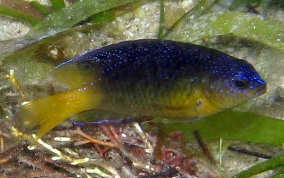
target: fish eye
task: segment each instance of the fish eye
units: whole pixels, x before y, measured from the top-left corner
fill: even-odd
[[[245,87],[245,83],[244,82],[240,80],[236,80],[235,82],[235,86],[238,88],[243,89]]]
[[[244,89],[248,87],[248,82],[247,81],[240,78],[238,78],[234,80],[234,85],[239,89]]]
[[[231,80],[233,80],[233,84],[236,88],[241,90],[245,89],[249,87],[249,79],[245,76],[240,74],[236,74],[238,75],[235,75],[233,79]]]

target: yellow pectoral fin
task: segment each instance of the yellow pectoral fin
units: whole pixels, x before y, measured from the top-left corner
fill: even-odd
[[[29,130],[33,130],[34,128],[38,128],[37,137],[40,138],[49,131],[57,125],[71,116],[80,112],[92,109],[99,107],[101,99],[101,93],[95,90],[94,86],[88,86],[84,85],[84,86],[78,88],[70,91],[53,95],[36,100],[24,103],[19,107],[18,111],[15,116],[15,120],[16,124],[20,129]]]

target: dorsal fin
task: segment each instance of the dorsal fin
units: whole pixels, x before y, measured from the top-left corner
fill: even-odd
[[[97,76],[98,72],[96,72],[96,69],[90,68],[86,68],[78,66],[78,64],[74,61],[71,60],[59,66],[54,70],[52,71],[51,76],[55,86],[60,85],[58,86],[63,86],[70,90],[71,89],[77,88],[84,84],[88,84],[93,82],[96,81],[99,76]]]

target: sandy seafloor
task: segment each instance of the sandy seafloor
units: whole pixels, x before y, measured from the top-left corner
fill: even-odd
[[[252,109],[253,112],[284,119],[284,73],[283,69],[284,65],[284,57],[283,53],[273,50],[269,52],[269,56],[265,53],[258,49],[256,50],[245,46],[238,49],[232,48],[234,47],[226,48],[221,45],[214,45],[213,41],[212,47],[218,48],[218,47],[232,55],[241,58],[246,59],[255,65],[268,80],[268,86],[267,93],[257,99]],[[156,38],[157,30],[159,26],[159,7],[158,3],[149,3],[136,10],[134,14],[128,14],[118,17],[105,28],[117,30],[116,36],[110,36],[108,30],[101,30],[101,32],[89,37],[91,39],[89,44],[84,44],[84,46],[74,50],[76,54],[76,50],[81,51],[85,49],[96,47],[106,44],[114,43],[118,41],[139,39],[144,38]],[[261,162],[263,159],[253,157],[229,151],[226,151],[223,156],[223,171],[226,172],[223,177],[228,177],[258,162]],[[28,25],[9,17],[0,16],[0,41],[4,41],[22,37],[29,31],[30,27]],[[190,9],[194,3],[189,0],[183,0],[176,3],[171,3],[166,6],[166,10],[172,11],[175,13],[165,17],[169,19],[169,23],[174,20],[175,15],[181,14],[185,11]],[[273,18],[282,20],[284,16],[284,11],[268,11],[268,16]],[[271,56],[275,56],[271,63],[262,66],[257,60],[262,54],[264,58],[271,58]],[[213,11],[222,11],[230,1],[222,1],[213,7]],[[10,45],[6,46],[7,42],[0,44],[1,48],[9,51]],[[259,145],[245,145],[248,147],[257,147],[263,149]],[[12,46],[20,46],[23,44],[15,42]],[[264,177],[267,175],[263,174],[258,177]],[[5,88],[4,86],[0,86],[0,89]],[[10,113],[7,110],[3,113]],[[266,152],[268,148],[263,148]]]

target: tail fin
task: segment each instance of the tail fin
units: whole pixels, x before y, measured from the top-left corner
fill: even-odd
[[[21,130],[29,131],[33,131],[34,129],[38,129],[37,134],[37,138],[41,138],[45,134],[57,125],[71,116],[77,113],[99,107],[101,99],[101,94],[96,90],[94,86],[88,85],[84,85],[76,89],[70,91],[49,96],[36,100],[24,103],[19,107],[15,117],[16,126]]]

